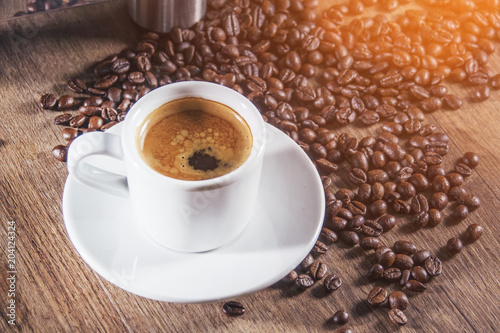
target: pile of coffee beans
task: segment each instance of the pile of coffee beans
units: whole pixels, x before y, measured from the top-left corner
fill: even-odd
[[[166,36],[146,32],[138,43],[95,64],[94,71],[95,79],[88,82],[76,78],[68,82],[68,88],[74,93],[58,97],[49,93],[40,98],[42,109],[62,111],[55,118],[55,124],[63,126],[62,135],[66,143],[55,146],[52,153],[58,160],[65,161],[68,144],[79,135],[91,131],[104,131],[123,120],[133,103],[156,87],[178,81],[203,80],[227,86],[244,95],[257,106],[265,120],[287,134],[309,155],[322,177],[327,207],[325,222],[320,238],[303,262],[284,279],[301,288],[307,288],[322,280],[327,291],[334,291],[342,285],[341,278],[330,271],[321,256],[337,241],[377,253],[377,261],[367,275],[370,280],[383,279],[399,283],[408,291],[421,291],[426,288],[424,280],[441,273],[441,261],[426,250],[417,251],[413,245],[402,240],[387,248],[379,237],[399,225],[408,223],[415,229],[436,227],[446,218],[458,224],[481,205],[479,198],[467,190],[464,184],[480,160],[475,152],[466,152],[449,171],[443,166],[450,148],[448,136],[425,118],[427,114],[441,109],[458,110],[463,104],[462,98],[449,93],[447,83],[473,87],[472,95],[478,103],[487,99],[492,91],[500,88],[500,75],[493,72],[488,65],[489,55],[495,51],[494,41],[500,39],[500,11],[494,1],[417,1],[421,9],[402,10],[402,14],[389,16],[381,12],[394,10],[407,4],[408,0],[353,0],[326,8],[317,0],[211,0],[205,18],[189,29],[174,28]],[[479,239],[484,232],[481,226],[474,224],[442,246],[451,254],[457,254],[464,246]],[[396,290],[390,299],[389,320],[399,325],[407,322],[404,311],[405,296]],[[336,188],[333,179],[339,169],[347,172],[350,188]],[[348,132],[354,126],[374,128],[373,135],[357,138]],[[365,8],[375,6],[380,14],[362,17]],[[378,302],[386,292],[379,290],[373,298]],[[451,205],[453,212],[447,217],[445,208]]]
[[[26,6],[26,10],[17,12],[12,16],[16,17],[34,13],[52,10],[68,8],[74,6],[87,4],[91,3],[105,1],[103,0],[28,0]]]
[[[376,262],[368,272],[367,277],[370,281],[383,280],[387,282],[394,283],[410,292],[424,292],[427,288],[425,284],[435,277],[442,274],[442,263],[440,259],[431,255],[428,250],[421,250],[417,251],[417,248],[412,242],[399,240],[395,242],[392,248],[381,245],[376,248],[372,247],[375,251],[375,256]],[[403,291],[397,290],[389,294],[384,288],[376,286],[370,291],[367,297],[367,302],[373,306],[380,306],[386,303],[387,299],[390,308],[388,315],[390,321],[396,324],[403,325],[407,323],[407,318],[403,311],[408,307],[409,303],[408,297]]]

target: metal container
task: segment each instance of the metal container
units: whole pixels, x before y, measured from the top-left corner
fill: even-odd
[[[206,0],[128,0],[129,13],[132,19],[140,26],[146,29],[161,33],[168,33],[172,27],[188,28],[192,26],[204,16],[206,11]]]

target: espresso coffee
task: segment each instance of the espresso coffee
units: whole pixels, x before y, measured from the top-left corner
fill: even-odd
[[[168,102],[152,112],[144,121],[138,129],[136,143],[142,159],[153,169],[166,176],[183,180],[201,180],[215,178],[226,174],[240,167],[249,157],[252,147],[253,139],[249,126],[241,116],[231,108],[223,104],[201,98],[189,97]]]

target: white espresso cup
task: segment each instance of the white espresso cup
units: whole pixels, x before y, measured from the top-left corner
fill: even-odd
[[[228,88],[213,83],[189,81],[170,84],[156,89],[143,97],[133,105],[124,122],[120,136],[104,132],[92,132],[82,135],[74,140],[69,147],[67,165],[70,175],[80,182],[96,189],[117,195],[128,196],[133,207],[136,221],[148,236],[163,246],[174,250],[190,252],[199,252],[211,250],[229,243],[241,233],[248,223],[254,210],[260,179],[266,139],[265,124],[260,113],[254,105],[242,95]],[[222,176],[205,180],[182,180],[168,177],[152,169],[141,157],[137,147],[137,131],[147,116],[167,102],[188,97],[195,97],[217,102],[228,106],[245,120],[253,137],[251,152],[246,161],[238,168]],[[85,159],[92,155],[110,157],[124,161],[126,175],[122,175],[100,169]]]

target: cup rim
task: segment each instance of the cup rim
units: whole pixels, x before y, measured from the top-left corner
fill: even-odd
[[[257,163],[264,151],[266,143],[266,134],[265,123],[259,111],[254,104],[243,95],[227,87],[215,83],[203,81],[183,81],[169,84],[156,88],[137,101],[130,109],[124,121],[124,125],[121,136],[122,145],[125,159],[130,163],[150,177],[157,177],[158,181],[165,182],[181,186],[199,187],[220,186],[231,183],[244,173],[252,169],[252,165]],[[236,169],[226,174],[213,178],[201,180],[186,180],[169,177],[153,169],[142,159],[137,150],[135,138],[136,130],[145,117],[162,105],[170,101],[186,97],[196,97],[203,98],[224,104],[230,107],[246,120],[253,137],[252,149],[248,158]],[[246,108],[255,115],[255,119],[261,134],[256,145],[256,134],[246,118],[232,105],[239,105]]]

